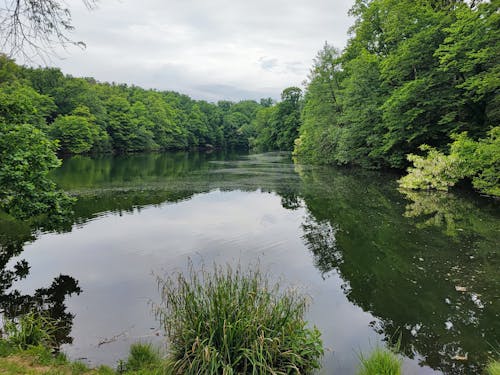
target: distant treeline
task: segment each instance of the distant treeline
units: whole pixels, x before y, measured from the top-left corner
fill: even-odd
[[[189,96],[170,91],[145,90],[140,87],[97,82],[94,78],[77,78],[64,74],[57,68],[31,68],[20,66],[5,56],[0,56],[0,121],[10,125],[31,124],[59,143],[59,152],[73,154],[95,152],[130,152],[200,148],[246,149],[250,147],[250,142],[256,138],[255,123],[257,112],[274,104],[272,99],[268,98],[260,101],[246,100],[238,102],[220,101],[215,104],[199,100],[193,100]]]

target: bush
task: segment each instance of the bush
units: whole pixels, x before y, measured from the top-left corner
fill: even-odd
[[[307,306],[305,297],[291,290],[282,290],[278,283],[271,285],[267,277],[257,270],[242,271],[241,267],[235,268],[214,266],[212,273],[202,269],[198,274],[190,264],[187,276],[180,273],[159,282],[163,303],[155,308],[157,313],[166,330],[169,342],[169,371],[178,374],[189,374],[212,373],[235,374],[239,373],[252,374],[274,373],[276,374],[307,373],[320,366],[319,360],[323,353],[319,330],[308,328],[303,318]]]
[[[421,145],[420,150],[429,152],[425,157],[413,154],[407,156],[408,160],[413,163],[413,167],[408,168],[408,174],[399,180],[400,187],[411,189],[425,189],[448,190],[448,188],[455,185],[464,176],[460,169],[460,161],[456,156],[446,155],[427,145]]]
[[[410,189],[428,189],[447,190],[460,180],[466,178],[470,179],[475,189],[492,196],[500,196],[500,127],[496,126],[488,132],[488,138],[475,141],[469,138],[465,132],[451,137],[455,140],[450,145],[450,153],[447,155],[427,145],[421,145],[420,150],[428,152],[425,157],[412,154],[408,155],[408,160],[413,163],[413,167],[408,168],[408,174],[399,180],[400,187]]]
[[[395,354],[389,350],[380,348],[376,348],[367,359],[362,356],[364,355],[360,355],[361,366],[358,372],[358,375],[401,375],[401,368],[402,360]]]

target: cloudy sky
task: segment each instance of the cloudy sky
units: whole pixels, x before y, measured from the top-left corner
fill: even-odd
[[[59,54],[62,59],[53,59],[49,64],[61,67],[63,72],[77,76],[92,76],[101,81],[111,81],[138,85],[144,87],[179,91],[195,98],[213,101],[224,99],[235,100],[268,97],[278,98],[282,89],[291,85],[300,86],[307,75],[313,58],[325,41],[339,48],[344,47],[347,39],[347,30],[354,20],[346,15],[354,0],[165,0],[100,0],[98,8],[90,12],[78,1],[72,0],[67,2],[71,7],[75,29],[72,39],[84,41],[88,47],[84,50],[73,48]]]

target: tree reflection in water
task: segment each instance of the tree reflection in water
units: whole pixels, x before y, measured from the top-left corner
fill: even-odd
[[[22,253],[24,244],[35,239],[36,228],[32,228],[25,222],[16,221],[2,214],[0,218],[0,311],[5,319],[15,319],[29,312],[41,312],[54,321],[56,328],[54,336],[55,343],[58,347],[63,344],[71,343],[73,339],[70,335],[73,323],[74,315],[67,311],[66,298],[74,294],[80,294],[82,290],[74,278],[67,275],[60,275],[54,279],[50,286],[36,289],[33,294],[24,294],[15,287],[16,283],[26,278],[29,274],[30,266],[24,259],[17,260],[13,266],[9,267],[11,259],[18,256]]]
[[[394,183],[369,172],[325,169],[299,170],[302,179],[301,192],[309,214],[302,225],[304,242],[314,256],[316,266],[323,274],[338,272],[345,282],[343,288],[349,300],[378,318],[372,327],[387,340],[394,342],[401,338],[401,350],[410,358],[421,357],[424,364],[448,374],[480,373],[494,345],[498,346],[500,338],[500,297],[499,250],[495,244],[500,243],[498,213],[494,202],[486,200],[458,197],[450,193],[406,192],[402,196],[395,188]],[[456,356],[466,356],[468,360],[459,362]]]

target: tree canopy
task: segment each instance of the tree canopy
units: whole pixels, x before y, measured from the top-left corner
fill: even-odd
[[[300,159],[312,162],[346,165],[359,165],[374,168],[386,167],[402,169],[418,159],[422,153],[431,149],[430,158],[437,155],[433,152],[453,153],[454,138],[465,132],[459,139],[482,144],[496,144],[485,140],[499,122],[500,52],[500,28],[499,1],[473,2],[459,1],[357,0],[350,12],[356,19],[347,48],[341,53],[327,44],[317,55],[307,84],[302,121],[294,151]],[[500,159],[498,148],[494,148],[489,154],[489,165]],[[483,189],[479,183],[473,183],[476,188],[492,193],[497,189]],[[482,174],[481,169],[476,169],[473,175]],[[480,164],[470,161],[476,168]]]

